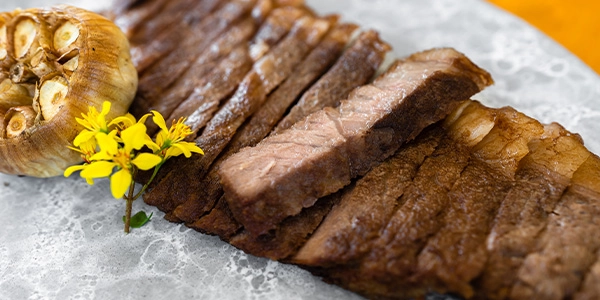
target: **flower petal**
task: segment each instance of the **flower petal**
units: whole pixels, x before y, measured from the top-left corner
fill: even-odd
[[[121,128],[127,128],[131,126],[136,123],[136,120],[134,116],[129,113],[125,114],[127,115],[117,117],[112,120],[108,125],[109,126],[115,125],[122,124]]]
[[[149,113],[144,115],[138,120],[137,124],[138,123],[145,124],[146,121],[148,117],[152,115],[152,114]]]
[[[114,131],[109,134],[106,134],[102,132],[97,134],[96,137],[97,142],[102,152],[106,152],[111,155],[114,155],[118,153],[118,143],[116,140],[116,132]],[[115,132],[114,134],[112,133]]]
[[[161,157],[157,155],[149,153],[141,153],[135,157],[131,162],[133,164],[137,167],[142,170],[148,170],[155,167],[157,165],[162,161]]]
[[[191,153],[189,149],[184,144],[180,143],[175,143],[177,144],[173,144],[172,147],[175,147],[181,150],[181,152],[186,156],[184,157],[189,158],[191,155]]]
[[[82,130],[75,138],[73,141],[73,145],[77,147],[91,139],[94,138],[94,137],[96,133],[91,131],[86,130]]]
[[[73,165],[75,166],[71,166],[66,169],[63,174],[65,178],[66,177],[69,177],[73,173],[77,171],[82,170],[87,166],[84,165]]]
[[[156,143],[148,136],[146,142],[146,146],[148,147],[155,153],[161,150],[161,147]]]
[[[148,139],[146,131],[146,126],[140,123],[136,123],[136,124],[132,126],[121,132],[121,137],[125,145],[125,150],[128,154],[132,149],[138,150],[142,148],[146,144]]]
[[[177,147],[169,147],[166,152],[164,159],[165,160],[170,159],[168,158],[173,157],[181,155],[183,153],[181,149]]]
[[[114,156],[110,154],[105,151],[101,151],[94,154],[90,157],[89,156],[89,161],[109,161],[113,160]]]
[[[203,150],[194,143],[192,142],[180,142],[177,144],[179,144],[187,148],[190,152],[197,153],[203,155],[205,155],[204,154]]]
[[[166,131],[161,130],[156,136],[156,144],[158,145],[161,150],[163,146],[164,146],[166,141],[168,137],[168,132]]]
[[[154,110],[152,110],[151,113],[153,114],[153,118],[152,119],[156,125],[164,131],[167,132],[169,131],[167,127],[163,116],[158,112]]]
[[[80,174],[80,176],[84,178],[97,178],[108,177],[112,173],[113,169],[116,165],[116,164],[112,162],[102,161],[96,161],[87,165],[85,169],[84,168]]]
[[[117,172],[111,176],[110,180],[111,186],[111,191],[114,198],[121,198],[127,191],[132,181],[132,176],[128,169],[122,169]]]
[[[102,112],[101,110],[100,114],[103,118],[109,113],[111,106],[111,102],[107,101],[104,101],[102,105]]]

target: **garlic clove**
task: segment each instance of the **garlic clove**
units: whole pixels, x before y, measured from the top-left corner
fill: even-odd
[[[0,60],[4,60],[7,56],[7,50],[6,31],[6,24],[5,26],[4,24],[0,26]]]
[[[63,69],[67,75],[71,76],[74,71],[78,69],[77,68],[79,63],[79,55],[77,55],[75,56],[69,60],[63,65]]]
[[[0,84],[0,112],[5,112],[14,106],[32,105],[33,98],[30,93],[27,87],[17,84],[13,83],[10,79],[4,79]]]
[[[7,31],[7,25],[12,18],[12,14],[8,13],[0,13],[0,66],[2,69],[6,65],[10,65],[10,58],[8,54],[8,44],[9,46]]]
[[[33,127],[36,116],[36,113],[31,106],[17,106],[9,109],[4,116],[4,133],[6,137],[10,139],[15,138],[22,134],[26,129]]]
[[[79,28],[76,25],[69,21],[67,21],[60,26],[54,33],[53,45],[54,49],[60,53],[65,53],[69,48],[75,42],[79,36],[80,32]]]
[[[13,45],[16,58],[22,58],[29,53],[30,49],[33,47],[37,37],[39,29],[35,21],[30,18],[21,18],[15,27]]]
[[[41,111],[43,119],[47,121],[52,119],[61,109],[66,103],[66,96],[69,90],[69,83],[63,76],[55,76],[50,79],[43,80],[40,86],[38,101]]]
[[[32,56],[29,64],[30,66],[30,70],[37,78],[41,78],[51,73],[55,72],[55,67],[53,63],[51,63],[51,58],[48,57],[47,52],[43,48],[39,47]]]

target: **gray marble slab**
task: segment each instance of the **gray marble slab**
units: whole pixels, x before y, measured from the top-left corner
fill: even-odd
[[[110,197],[108,181],[100,180],[91,187],[78,177],[41,179],[16,177],[0,174],[0,299],[301,299],[361,299],[357,295],[326,283],[299,268],[247,255],[214,237],[206,236],[182,226],[165,221],[161,212],[137,200],[133,209],[154,212],[155,217],[148,225],[125,236],[122,232],[121,217],[125,202]],[[451,46],[465,53],[474,61],[491,72],[497,84],[474,97],[487,105],[497,107],[509,105],[543,122],[559,122],[573,132],[580,133],[591,151],[600,154],[600,77],[581,61],[555,42],[521,20],[482,1],[474,0],[307,0],[320,13],[339,12],[343,18],[380,31],[384,39],[393,45],[395,56],[401,56],[432,47]],[[51,0],[3,0],[0,4],[0,11],[12,10],[17,7],[48,6],[61,1]],[[108,7],[109,1],[62,1],[95,10]]]

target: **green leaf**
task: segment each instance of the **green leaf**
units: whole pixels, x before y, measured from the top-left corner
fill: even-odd
[[[149,216],[143,211],[140,211],[131,217],[130,222],[130,227],[135,228],[139,228],[146,224],[151,218],[153,214],[152,212]],[[124,223],[126,219],[124,215],[122,219]]]

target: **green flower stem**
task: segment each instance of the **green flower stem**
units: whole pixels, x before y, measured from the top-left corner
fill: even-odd
[[[154,169],[153,173],[151,177],[138,193],[134,195],[135,182],[133,179],[130,186],[128,195],[124,198],[126,201],[125,228],[124,229],[125,233],[130,233],[130,225],[132,210],[132,206],[133,202],[143,194],[153,180],[157,174],[159,169],[164,162],[160,162]],[[132,177],[135,178],[138,169],[134,167]]]
[[[135,181],[132,180],[132,181],[129,188],[129,192],[127,197],[125,197],[126,203],[126,210],[125,219],[124,232],[129,234],[130,230],[130,223],[132,210],[132,206],[133,202],[135,199],[133,195],[134,193]],[[135,174],[136,172],[135,167],[133,173]]]
[[[155,167],[152,175],[150,179],[146,182],[142,188],[133,198],[134,200],[140,197],[145,191],[153,180],[157,174],[164,161],[155,166]]]

